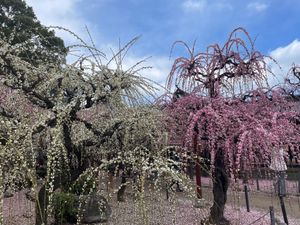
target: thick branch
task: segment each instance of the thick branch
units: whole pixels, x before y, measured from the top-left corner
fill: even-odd
[[[94,135],[100,137],[108,137],[112,136],[115,131],[121,126],[123,122],[121,121],[117,122],[111,127],[105,131],[104,132],[102,131],[97,130],[94,126],[93,128],[93,124],[77,117],[76,116],[76,120],[83,123],[88,130],[93,132]]]
[[[0,115],[7,118],[14,118],[14,117],[13,113],[7,112],[4,108],[0,106]]]

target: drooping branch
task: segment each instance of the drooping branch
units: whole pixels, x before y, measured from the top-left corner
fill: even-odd
[[[242,84],[251,79],[258,84],[262,80],[266,79],[266,74],[268,70],[265,61],[265,56],[259,52],[254,50],[254,46],[252,41],[247,32],[242,28],[238,28],[232,32],[228,41],[221,47],[217,44],[212,45],[207,48],[206,52],[202,52],[195,55],[193,51],[189,51],[190,54],[188,58],[181,57],[175,60],[171,71],[168,77],[167,85],[170,89],[173,84],[174,77],[176,77],[175,81],[175,85],[180,85],[181,89],[190,92],[202,90],[202,88],[206,89],[214,98],[221,92],[221,88],[228,89],[235,87],[229,87],[227,83],[228,80],[235,80],[237,83]],[[249,38],[250,47],[240,38],[235,37],[235,34],[240,31],[245,34]],[[186,44],[184,45],[188,48]]]
[[[291,69],[289,71],[286,79],[285,80],[286,86],[286,90],[290,96],[294,101],[300,101],[300,67],[297,65],[293,65]]]
[[[7,118],[11,118],[11,119],[15,117],[13,113],[7,111],[2,107],[0,105],[0,115]]]
[[[299,136],[300,129],[297,125],[297,118],[299,118],[299,111],[294,110],[296,106],[287,97],[287,92],[278,88],[269,90],[266,79],[269,70],[263,55],[254,49],[254,44],[246,31],[242,28],[238,28],[231,33],[227,42],[221,48],[218,44],[210,45],[205,52],[194,54],[187,45],[183,44],[189,51],[188,58],[180,57],[175,60],[167,81],[168,88],[179,87],[175,92],[188,92],[188,95],[173,101],[166,102],[164,109],[168,115],[168,128],[170,132],[170,143],[179,143],[185,145],[187,149],[191,149],[195,139],[203,147],[201,156],[206,156],[214,177],[213,181],[214,205],[211,209],[210,220],[213,224],[229,224],[224,217],[224,210],[228,185],[228,176],[238,178],[241,171],[245,173],[251,173],[255,162],[259,161],[269,166],[270,160],[270,155],[287,145],[294,145],[300,141]],[[240,32],[246,36],[245,41],[236,33]],[[295,69],[291,72],[296,74],[296,78],[300,73]],[[300,89],[291,89],[293,94]],[[196,126],[199,131],[194,131]]]

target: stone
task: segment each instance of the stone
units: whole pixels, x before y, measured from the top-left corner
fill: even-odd
[[[8,189],[4,192],[3,197],[5,198],[9,198],[14,196],[14,194],[12,190]]]
[[[194,203],[194,208],[204,208],[208,206],[209,204],[206,200],[202,198],[200,199],[197,198]]]
[[[92,195],[84,197],[85,198],[84,200],[85,204],[83,206],[84,209],[82,221],[81,222],[86,224],[93,223],[100,223],[107,222],[111,214],[111,208],[108,203],[106,199],[102,195],[93,194]]]
[[[34,191],[29,190],[27,191],[26,191],[25,195],[27,199],[33,202],[37,201],[36,200],[36,196],[34,192]]]

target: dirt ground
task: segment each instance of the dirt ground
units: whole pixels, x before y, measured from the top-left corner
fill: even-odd
[[[136,198],[129,187],[126,191],[126,198],[125,202],[117,202],[115,193],[109,202],[112,208],[112,214],[109,220],[105,225],[141,225],[145,224],[152,225],[169,225],[173,224],[184,225],[198,225],[203,218],[207,217],[212,200],[211,186],[203,186],[203,197],[206,201],[207,205],[201,208],[194,207],[196,201],[186,196],[185,193],[176,192],[171,199],[167,200],[165,190],[155,194],[152,192],[146,192],[143,205],[141,200]],[[231,224],[243,224],[247,225],[254,224],[270,224],[269,206],[273,206],[276,212],[276,219],[283,221],[280,206],[277,197],[265,192],[258,192],[252,191],[249,193],[250,203],[250,212],[246,212],[244,192],[234,192],[229,189],[228,196],[228,203],[225,212],[226,217],[231,220]],[[34,208],[35,204],[26,199],[24,190],[14,195],[14,197],[4,199],[4,225],[34,225]],[[285,198],[285,203],[290,225],[300,225],[300,196],[292,196]]]
[[[283,220],[281,208],[278,196],[271,193],[262,192],[256,191],[249,191],[249,198],[250,212],[253,210],[258,211],[265,212],[269,211],[269,206],[273,206],[276,213],[277,217]],[[297,225],[300,225],[300,196],[288,196],[284,198],[284,201],[288,217],[289,218],[297,219]],[[228,193],[228,199],[227,204],[232,206],[233,208],[237,208],[237,207],[245,209],[246,207],[245,193],[243,191],[237,192],[233,192],[229,190]],[[201,190],[203,190],[203,195],[205,199],[208,199],[208,201],[212,201],[212,191],[210,187],[205,187]]]

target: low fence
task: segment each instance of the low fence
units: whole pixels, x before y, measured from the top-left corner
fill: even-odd
[[[244,199],[246,207],[246,211],[249,212],[251,211],[251,198],[248,193],[254,194],[263,193],[271,194],[276,201],[280,203],[277,207],[277,210],[281,212],[282,216],[280,216],[281,220],[275,217],[274,209],[273,205],[269,207],[269,211],[267,211],[262,215],[255,219],[249,224],[269,224],[273,225],[278,224],[289,224],[289,220],[285,205],[285,197],[294,197],[298,198],[299,204],[299,211],[300,209],[300,182],[298,178],[299,172],[298,170],[289,171],[289,174],[285,176],[284,188],[285,192],[279,191],[281,185],[278,180],[279,180],[279,176],[275,176],[274,174],[265,174],[265,176],[257,177],[249,179],[247,184],[243,183],[243,180],[237,180],[234,186],[235,189],[241,191],[239,192],[244,192]],[[213,180],[209,177],[201,177],[202,185],[208,187],[212,187]],[[268,222],[266,222],[266,217],[267,219]],[[300,224],[300,222],[296,224]]]

